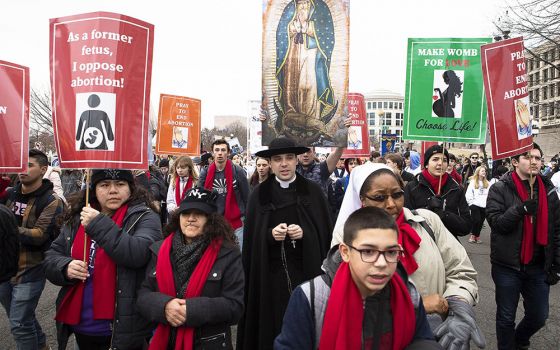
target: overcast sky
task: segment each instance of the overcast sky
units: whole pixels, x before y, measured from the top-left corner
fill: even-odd
[[[261,86],[261,66],[262,0],[184,0],[180,1],[98,0],[92,1],[78,0],[19,0],[2,3],[2,19],[0,23],[1,59],[30,67],[31,85],[37,89],[47,89],[49,85],[49,19],[94,11],[105,11],[125,14],[155,24],[155,32],[151,96],[152,106],[157,110],[160,92],[202,99],[203,126],[212,127],[214,115],[247,115],[249,100],[260,99]],[[376,1],[371,0],[351,0],[350,21],[350,91],[364,93],[379,89],[387,89],[404,94],[407,37],[487,37],[494,33],[492,21],[503,13],[504,0],[439,1],[409,0]]]

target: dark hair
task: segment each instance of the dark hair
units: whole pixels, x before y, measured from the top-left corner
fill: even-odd
[[[405,159],[410,158],[410,151],[406,151],[403,155],[403,156]]]
[[[453,161],[457,162],[457,159],[455,155],[451,153],[448,154],[449,161],[453,160]]]
[[[225,241],[237,244],[237,239],[234,233],[234,231],[231,225],[221,214],[216,213],[207,214],[207,221],[203,228],[202,235],[212,240],[212,239],[220,237]],[[168,225],[164,228],[164,232],[163,234],[164,238],[175,232],[180,231],[180,214],[177,210],[171,217]]]
[[[259,175],[257,169],[257,164],[258,160],[262,159],[268,162],[269,166],[268,176],[272,175],[272,170],[270,166],[271,161],[270,160],[269,158],[263,157],[257,157],[255,161],[255,169],[249,180],[250,185],[255,186],[259,184]]]
[[[29,156],[30,158],[34,158],[40,166],[48,166],[49,164],[48,158],[47,155],[43,152],[37,149],[33,149],[29,150]]]
[[[376,151],[372,151],[370,154],[370,161],[373,161],[374,158],[377,158],[381,156],[380,152]]]
[[[344,159],[344,167],[347,172],[349,172],[349,163],[353,160],[358,164],[356,165],[360,165],[362,164],[360,158],[348,158]]]
[[[224,139],[218,139],[213,142],[211,146],[212,151],[213,153],[214,146],[217,145],[225,144],[227,147],[228,152],[232,151],[231,150],[229,143]]]
[[[493,173],[493,178],[500,179],[503,175],[509,171],[509,170],[506,166],[502,165],[498,165],[494,170]]]
[[[391,170],[390,169],[382,168],[372,173],[367,177],[362,186],[359,193],[361,197],[365,196],[371,189],[373,180],[377,177],[384,174],[388,174],[394,177],[398,183],[402,190],[403,188],[404,190],[404,183],[400,175],[396,174]]]
[[[539,145],[537,143],[533,142],[533,149],[535,149],[539,150],[541,157],[543,156],[543,152]],[[526,155],[530,153],[528,152],[524,152],[526,153],[516,155],[511,157],[511,159],[514,159],[519,162],[519,159],[521,155]]]
[[[363,207],[352,213],[345,222],[343,230],[343,242],[347,245],[353,242],[357,235],[358,231],[365,229],[389,229],[394,230],[397,235],[398,233],[398,228],[395,219],[387,212],[383,209],[375,207]]]
[[[389,153],[384,156],[385,160],[390,160],[398,166],[396,167],[400,170],[402,170],[403,166],[403,158],[400,154],[396,153]]]
[[[75,224],[80,221],[72,222],[73,218],[79,219],[77,216],[85,205],[85,195],[86,189],[76,192],[67,197],[68,206],[66,206],[63,214],[61,217],[63,223],[68,223]],[[159,211],[154,205],[152,201],[152,195],[143,187],[131,182],[128,182],[131,194],[129,198],[125,203],[131,205],[143,204],[152,210],[157,213]],[[95,195],[95,187],[89,191],[89,200],[91,205],[98,206],[100,205]]]

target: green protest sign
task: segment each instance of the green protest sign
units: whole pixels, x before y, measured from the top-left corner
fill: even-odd
[[[487,114],[481,67],[480,46],[491,42],[491,38],[440,38],[436,39],[424,38],[409,38],[408,47],[403,139],[410,140],[443,141],[451,142],[484,143],[486,132],[486,120]]]

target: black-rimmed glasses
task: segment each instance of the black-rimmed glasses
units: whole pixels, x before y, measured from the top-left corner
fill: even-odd
[[[402,191],[395,192],[389,195],[383,194],[379,194],[372,196],[364,195],[364,197],[376,202],[380,202],[380,203],[384,202],[390,197],[394,200],[398,200],[404,196],[405,192],[401,190]]]
[[[403,255],[403,250],[398,248],[387,250],[378,250],[370,248],[360,249],[354,247],[351,245],[345,244],[350,248],[355,250],[360,253],[361,260],[366,263],[376,263],[380,255],[383,255],[387,263],[397,263]]]

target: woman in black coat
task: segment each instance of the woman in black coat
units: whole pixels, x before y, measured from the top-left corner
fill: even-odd
[[[167,229],[169,235],[164,240],[151,245],[152,257],[146,272],[146,278],[139,293],[138,308],[142,315],[158,325],[149,349],[232,349],[230,326],[236,324],[243,312],[243,299],[244,279],[240,251],[231,227],[224,217],[216,213],[216,194],[201,188],[194,188],[189,190]]]
[[[140,316],[135,307],[138,290],[145,275],[145,269],[150,257],[149,246],[161,238],[161,224],[149,201],[145,190],[136,185],[131,171],[114,169],[93,170],[89,206],[85,205],[85,190],[68,198],[69,204],[63,218],[64,222],[61,232],[46,253],[45,264],[46,275],[51,283],[61,287],[56,304],[57,337],[59,350],[66,349],[69,335],[73,332],[80,349],[142,349],[151,335],[151,324]]]

